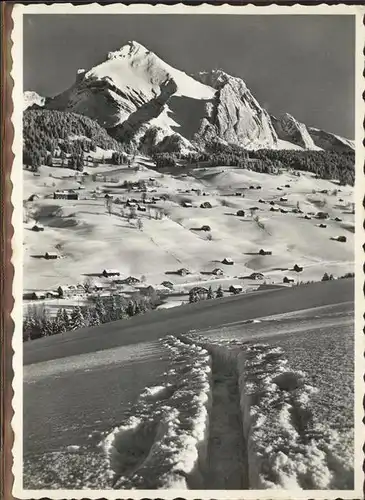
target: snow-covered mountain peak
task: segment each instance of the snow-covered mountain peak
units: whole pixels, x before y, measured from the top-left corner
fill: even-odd
[[[128,41],[127,44],[123,45],[119,50],[109,52],[108,55],[108,59],[123,58],[128,57],[132,57],[138,54],[147,54],[150,52],[143,45],[135,41]]]
[[[230,83],[235,84],[239,84],[243,88],[247,88],[243,80],[237,77],[231,75],[220,69],[215,69],[208,71],[200,72],[195,75],[195,78],[203,83],[212,87],[217,90],[219,90],[225,85]]]
[[[45,103],[45,97],[40,96],[37,92],[33,91],[25,91],[23,95],[23,110],[25,110],[30,107],[35,105],[41,107],[43,107]]]

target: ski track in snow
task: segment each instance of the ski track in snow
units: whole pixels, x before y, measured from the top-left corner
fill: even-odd
[[[230,490],[249,489],[353,489],[353,471],[351,441],[347,440],[326,421],[320,421],[312,410],[312,400],[319,389],[310,383],[307,373],[292,368],[283,349],[269,344],[207,337],[197,333],[191,333],[178,337],[169,336],[161,341],[163,348],[170,352],[170,364],[158,385],[146,387],[121,424],[99,436],[94,448],[69,445],[64,452],[47,453],[47,466],[39,468],[28,464],[33,474],[27,474],[27,487],[34,489],[45,482],[53,488],[106,489],[222,489]]]

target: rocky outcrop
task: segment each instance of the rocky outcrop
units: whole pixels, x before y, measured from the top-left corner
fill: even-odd
[[[25,91],[23,95],[23,111],[30,108],[40,108],[44,106],[46,101],[45,97],[40,96],[39,94],[33,91]]]
[[[312,150],[318,148],[313,141],[308,131],[306,126],[302,123],[298,122],[294,117],[287,113],[278,119],[274,116],[271,116],[271,121],[279,139],[292,143],[299,146],[304,149],[308,149]]]
[[[202,124],[199,134],[202,138],[209,140],[214,138],[223,140],[227,142],[239,145],[248,149],[267,148],[275,148],[277,144],[277,135],[272,125],[269,115],[259,104],[245,84],[240,78],[233,77],[220,70],[214,70],[210,72],[199,73],[196,78],[216,89],[216,94],[211,104],[207,105],[207,115]]]
[[[316,146],[322,149],[327,150],[339,152],[350,152],[355,150],[355,145],[354,141],[349,140],[331,133],[312,127],[308,127],[308,131],[312,139]]]

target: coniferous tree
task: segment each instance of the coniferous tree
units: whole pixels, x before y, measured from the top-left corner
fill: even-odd
[[[107,314],[107,310],[106,310],[104,302],[100,296],[97,296],[97,298],[95,304],[95,308],[101,323],[104,323],[108,321]]]
[[[213,293],[211,285],[208,290],[207,297],[207,299],[212,299],[214,298]]]
[[[127,315],[130,317],[131,317],[135,315],[136,311],[135,303],[131,300],[128,303],[126,310]]]
[[[62,321],[63,327],[66,332],[71,330],[71,326],[70,317],[68,312],[64,307],[62,310]]]
[[[85,326],[84,319],[81,310],[80,306],[76,306],[73,310],[70,317],[71,326],[71,330],[76,330],[84,327]]]
[[[224,296],[222,288],[222,286],[220,285],[217,290],[216,293],[216,298],[222,298]]]

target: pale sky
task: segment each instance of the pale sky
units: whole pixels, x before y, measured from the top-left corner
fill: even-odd
[[[120,48],[129,40],[138,41],[171,65],[188,73],[218,68],[243,79],[261,105],[271,113],[278,115],[287,112],[306,124],[353,139],[354,135],[354,81],[355,27],[354,16],[310,16],[148,15],[99,15],[95,14],[63,15],[24,15],[24,90],[33,90],[44,96],[52,96],[65,90],[72,85],[79,68],[89,69],[104,60],[108,52]]]

